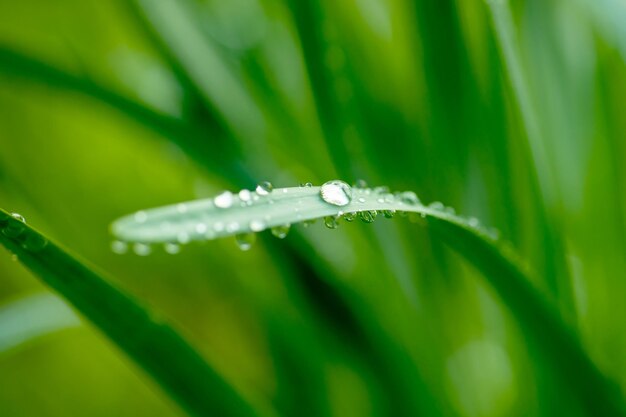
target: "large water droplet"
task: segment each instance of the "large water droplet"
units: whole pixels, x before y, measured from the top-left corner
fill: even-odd
[[[2,228],[2,233],[6,236],[12,238],[16,238],[20,236],[24,232],[25,228],[24,226],[25,220],[20,214],[16,213],[12,213],[11,216],[19,222],[11,222],[5,225],[3,229]]]
[[[324,183],[320,190],[320,194],[323,200],[328,203],[337,206],[344,206],[349,204],[352,200],[352,190],[350,186],[343,181],[338,180],[334,180]]]
[[[151,254],[152,250],[150,246],[146,244],[140,243],[135,243],[133,246],[133,250],[136,255],[143,256],[147,256]]]
[[[124,254],[128,252],[128,245],[126,242],[120,241],[113,241],[111,244],[111,250],[116,254],[120,254],[118,255]]]
[[[218,195],[214,198],[214,203],[216,207],[221,208],[228,208],[232,206],[233,202],[233,195],[232,193],[228,191],[224,191],[224,192]]]
[[[362,221],[366,223],[370,223],[374,222],[375,218],[376,218],[377,214],[376,210],[367,210],[359,212],[359,217]]]
[[[266,225],[264,221],[262,220],[252,220],[249,225],[251,231],[255,232],[259,232],[265,229]]]
[[[256,239],[256,235],[253,233],[241,233],[243,234],[238,234],[235,236],[235,240],[237,245],[242,251],[246,251],[250,249],[251,249],[252,246]]]
[[[338,228],[338,217],[336,216],[327,216],[325,217],[324,218],[324,223],[326,227],[330,229],[334,229]]]
[[[259,183],[256,188],[255,190],[258,195],[264,196],[268,195],[272,192],[274,187],[271,183],[267,181],[262,181],[264,182]]]
[[[290,229],[290,224],[284,224],[286,225],[282,225],[276,226],[271,228],[271,234],[280,239],[284,239],[287,235]]]

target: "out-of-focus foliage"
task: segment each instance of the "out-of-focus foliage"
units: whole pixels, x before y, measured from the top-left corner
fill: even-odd
[[[373,225],[345,224],[333,231],[319,225],[295,228],[284,241],[263,234],[251,251],[241,252],[229,239],[190,245],[175,257],[156,247],[150,257],[115,255],[110,249],[109,223],[133,210],[214,195],[222,189],[252,188],[262,179],[284,187],[308,181],[318,184],[338,177],[416,191],[424,202],[439,200],[500,230],[536,272],[537,284],[576,332],[593,360],[622,393],[626,390],[626,305],[622,302],[626,291],[626,121],[621,110],[626,88],[626,6],[619,1],[393,0],[233,0],[33,1],[0,1],[0,206],[20,213],[56,240],[112,274],[117,284],[147,303],[181,330],[203,355],[244,397],[269,399],[278,415],[323,416],[443,415],[447,416],[586,415],[581,403],[528,338],[527,331],[477,271],[423,228],[402,220],[377,220]],[[173,416],[182,412],[89,324],[73,325],[66,329],[0,352],[0,407],[3,415]],[[9,256],[0,256],[0,300],[7,305],[46,289]],[[69,319],[65,308],[51,303],[22,317],[37,322],[36,314]],[[0,320],[0,335],[17,322]]]

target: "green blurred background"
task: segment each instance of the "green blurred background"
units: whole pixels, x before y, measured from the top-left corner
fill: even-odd
[[[583,415],[580,405],[527,340],[525,331],[480,274],[423,228],[404,219],[379,219],[373,224],[344,224],[337,230],[296,226],[284,241],[264,233],[250,252],[243,252],[229,239],[190,245],[175,257],[156,247],[150,257],[112,254],[108,226],[117,217],[140,209],[211,196],[225,189],[253,188],[262,179],[282,187],[337,178],[416,191],[424,203],[439,200],[499,231],[537,271],[537,286],[554,302],[601,370],[626,390],[626,116],[623,111],[626,94],[626,2],[618,0],[334,0],[265,0],[1,1],[0,6],[0,206],[21,215],[59,243],[109,274],[112,280],[175,325],[232,384],[248,397],[262,399],[284,416],[359,416],[440,415],[444,416]],[[149,378],[90,325],[77,320],[73,313],[5,252],[0,258],[0,416],[172,416],[183,414]]]

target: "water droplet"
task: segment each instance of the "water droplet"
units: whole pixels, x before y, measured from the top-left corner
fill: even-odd
[[[25,221],[23,217],[15,212],[10,215],[19,222],[11,222],[5,225],[3,229],[2,228],[2,233],[6,236],[12,238],[17,238],[23,233],[25,229],[24,225]]]
[[[215,222],[213,226],[214,231],[219,233],[219,232],[223,231],[225,227],[223,222]]]
[[[188,210],[187,204],[181,203],[177,205],[177,211],[182,214],[186,213]]]
[[[377,214],[376,210],[366,210],[365,211],[361,211],[358,215],[361,220],[366,223],[370,223],[374,222],[375,218],[376,218]]]
[[[383,210],[382,213],[384,217],[389,219],[393,218],[395,214],[395,210]]]
[[[260,220],[252,220],[249,225],[250,230],[254,232],[259,232],[265,229],[266,225],[264,221]]]
[[[310,226],[314,224],[318,220],[316,219],[310,219],[302,222],[302,223],[305,228]]]
[[[271,228],[271,234],[280,239],[284,239],[287,235],[290,229],[290,224],[285,224],[287,225],[282,225],[276,226]]]
[[[238,231],[240,226],[238,222],[230,222],[226,227],[226,231],[230,233],[232,233]]]
[[[354,221],[357,215],[357,213],[355,212],[348,212],[343,215],[343,217],[347,222],[351,222]]]
[[[16,219],[23,223],[26,223],[26,221],[24,217],[21,214],[17,213],[11,213],[11,216]]]
[[[177,241],[181,244],[186,244],[190,242],[190,237],[188,233],[183,231],[177,234]]]
[[[354,184],[354,186],[355,188],[364,189],[368,187],[368,185],[366,181],[362,179],[357,179]]]
[[[400,194],[400,198],[401,202],[410,205],[417,205],[421,204],[421,203],[418,197],[415,192],[409,191],[407,191]]]
[[[235,239],[236,243],[240,250],[245,251],[249,250],[252,246],[256,239],[256,235],[253,233],[243,233],[241,234],[236,234]]]
[[[437,201],[431,203],[427,206],[431,209],[436,210],[443,210],[445,206],[441,202]]]
[[[137,223],[144,223],[147,219],[147,213],[144,211],[139,211],[134,214],[134,218]]]
[[[468,225],[472,227],[478,227],[480,223],[477,217],[472,217],[468,219]]]
[[[233,202],[233,195],[230,191],[225,191],[215,197],[214,199],[214,203],[216,207],[221,208],[228,208],[232,206]]]
[[[444,212],[451,215],[455,215],[456,213],[455,209],[453,207],[449,206],[448,206],[444,208]]]
[[[208,229],[207,225],[204,223],[198,223],[197,225],[196,223],[195,229],[196,233],[201,234],[201,235],[206,233]]]
[[[258,195],[264,196],[268,195],[272,192],[274,188],[272,184],[271,183],[267,181],[262,181],[264,182],[259,183],[256,188],[255,190]]]
[[[240,199],[244,202],[248,202],[251,201],[252,197],[252,192],[246,189],[242,189],[238,194]]]
[[[136,255],[141,256],[147,256],[151,254],[152,250],[150,246],[146,244],[140,243],[135,243],[133,246],[133,250]]]
[[[390,192],[390,190],[388,186],[377,186],[379,187],[375,187],[373,191],[378,194],[386,194]]]
[[[126,254],[128,251],[128,245],[126,242],[120,241],[113,241],[111,244],[111,250],[116,254]]]
[[[307,183],[302,183],[301,182],[300,187],[308,188],[312,187],[312,183],[311,182],[305,182]]]
[[[166,253],[174,255],[180,253],[181,250],[181,246],[178,244],[169,242],[164,244],[164,249]]]
[[[358,200],[359,203],[365,203],[366,201],[364,197],[359,197]]]
[[[343,181],[338,180],[335,180],[324,183],[320,190],[320,194],[323,200],[328,203],[337,206],[343,206],[347,205],[351,202],[352,198],[352,190],[350,186]]]
[[[27,250],[34,253],[38,252],[44,249],[48,244],[48,240],[44,237],[38,234],[34,233],[30,233],[26,238],[22,246]]]
[[[324,218],[324,223],[326,227],[330,229],[334,229],[338,228],[338,217],[336,216],[327,216],[325,217]]]

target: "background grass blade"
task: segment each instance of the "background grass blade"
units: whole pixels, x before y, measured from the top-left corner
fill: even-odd
[[[7,249],[17,255],[21,262],[47,284],[59,293],[124,351],[173,397],[189,414],[199,416],[212,415],[245,417],[258,416],[259,412],[244,400],[230,385],[207,364],[194,349],[169,326],[162,323],[134,300],[108,283],[97,273],[65,252],[38,232],[4,211],[0,211],[2,231],[0,240]]]

